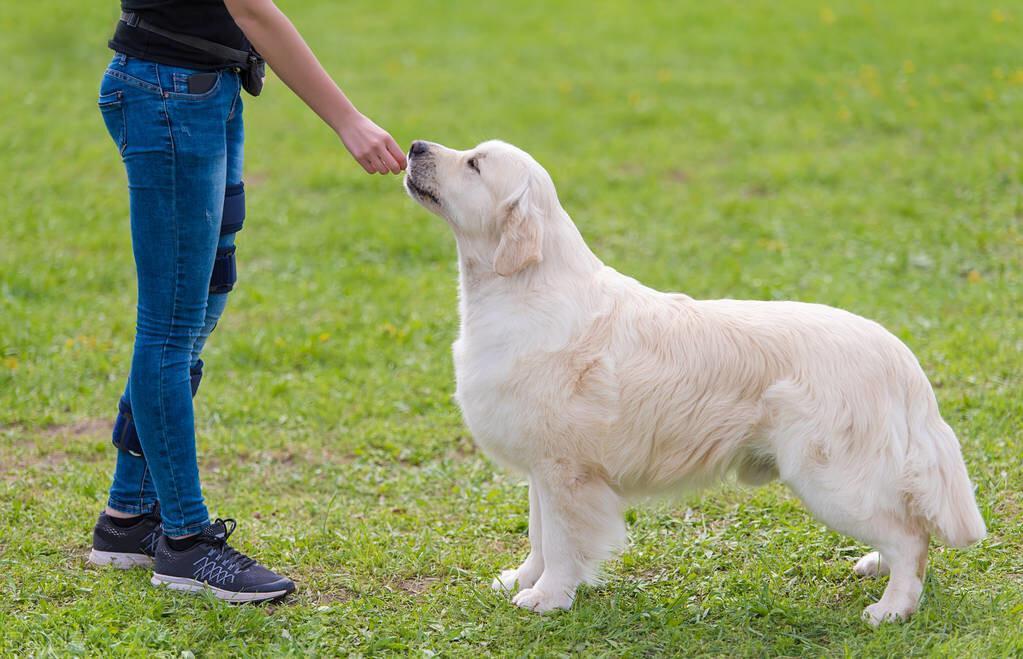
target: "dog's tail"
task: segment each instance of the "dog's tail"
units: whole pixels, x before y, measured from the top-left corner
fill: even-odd
[[[976,503],[973,488],[969,479],[956,435],[940,416],[928,383],[926,395],[929,399],[921,418],[910,426],[912,489],[916,512],[927,521],[930,531],[951,547],[965,547],[983,539],[986,534],[985,524]]]

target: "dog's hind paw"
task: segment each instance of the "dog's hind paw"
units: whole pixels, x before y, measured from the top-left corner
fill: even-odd
[[[858,576],[870,578],[871,577],[884,576],[889,574],[889,566],[882,560],[879,552],[874,551],[867,554],[857,561],[853,569]]]
[[[491,585],[494,590],[499,592],[512,593],[522,589],[532,588],[539,578],[542,573],[542,565],[537,565],[527,560],[523,565],[516,569],[510,569],[502,571],[500,575],[494,579]]]
[[[518,569],[509,569],[501,572],[499,576],[493,579],[491,586],[493,590],[500,592],[509,593],[515,592],[519,588],[518,579]]]
[[[569,609],[573,602],[573,597],[565,593],[548,593],[536,588],[528,588],[520,591],[511,601],[517,606],[540,613],[561,609]]]

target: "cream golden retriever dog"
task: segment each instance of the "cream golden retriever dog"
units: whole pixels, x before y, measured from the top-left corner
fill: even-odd
[[[732,472],[743,482],[758,484],[779,478],[827,525],[877,549],[854,565],[860,576],[891,575],[883,597],[863,611],[870,623],[907,618],[919,605],[930,534],[957,548],[979,541],[986,533],[955,435],[940,415],[931,386],[911,350],[877,323],[832,307],[806,303],[692,299],[686,295],[655,291],[603,264],[588,247],[558,199],[551,177],[530,155],[508,144],[491,140],[465,152],[418,140],[412,145],[405,187],[416,201],[448,222],[458,242],[461,332],[453,347],[459,405],[478,445],[495,461],[529,476],[529,555],[518,568],[502,572],[493,587],[516,592],[514,604],[540,612],[570,607],[579,584],[595,580],[600,564],[626,541],[623,506],[629,498],[704,486]]]

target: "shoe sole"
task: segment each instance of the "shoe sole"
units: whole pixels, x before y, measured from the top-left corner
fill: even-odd
[[[99,566],[109,566],[118,569],[129,569],[137,567],[152,567],[154,563],[153,558],[145,554],[135,553],[109,552],[92,549],[87,560],[91,564]]]
[[[280,598],[289,593],[288,589],[264,592],[241,592],[224,590],[203,582],[188,578],[165,575],[154,573],[151,582],[153,586],[165,587],[171,590],[196,593],[208,590],[217,598],[224,601],[241,603],[266,601]]]

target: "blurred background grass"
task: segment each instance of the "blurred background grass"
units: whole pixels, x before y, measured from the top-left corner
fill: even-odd
[[[357,105],[406,145],[418,137],[462,148],[496,136],[530,150],[552,173],[566,207],[599,257],[652,286],[702,297],[797,299],[841,306],[884,323],[914,349],[935,384],[945,417],[958,430],[992,535],[972,552],[935,552],[925,603],[914,622],[873,633],[856,616],[884,587],[851,579],[851,560],[861,549],[819,527],[779,485],[752,492],[728,487],[680,502],[633,510],[632,548],[609,568],[609,587],[584,591],[572,613],[541,619],[517,611],[485,590],[493,571],[519,561],[525,550],[525,489],[476,454],[453,404],[449,346],[457,329],[454,246],[446,227],[404,197],[398,179],[364,176],[329,130],[272,76],[262,97],[246,100],[248,220],[239,240],[240,281],[207,351],[208,376],[197,403],[207,498],[215,512],[239,517],[244,545],[294,576],[303,590],[289,605],[271,610],[235,608],[151,592],[144,574],[108,574],[83,568],[90,526],[102,503],[114,455],[106,437],[130,359],[135,297],[123,169],[94,106],[117,3],[40,1],[0,9],[0,166],[5,174],[0,225],[0,651],[44,653],[246,653],[371,652],[680,654],[1010,654],[1023,651],[1018,630],[1023,608],[1021,513],[1021,284],[1023,5],[1018,2],[518,2],[280,2]]]

